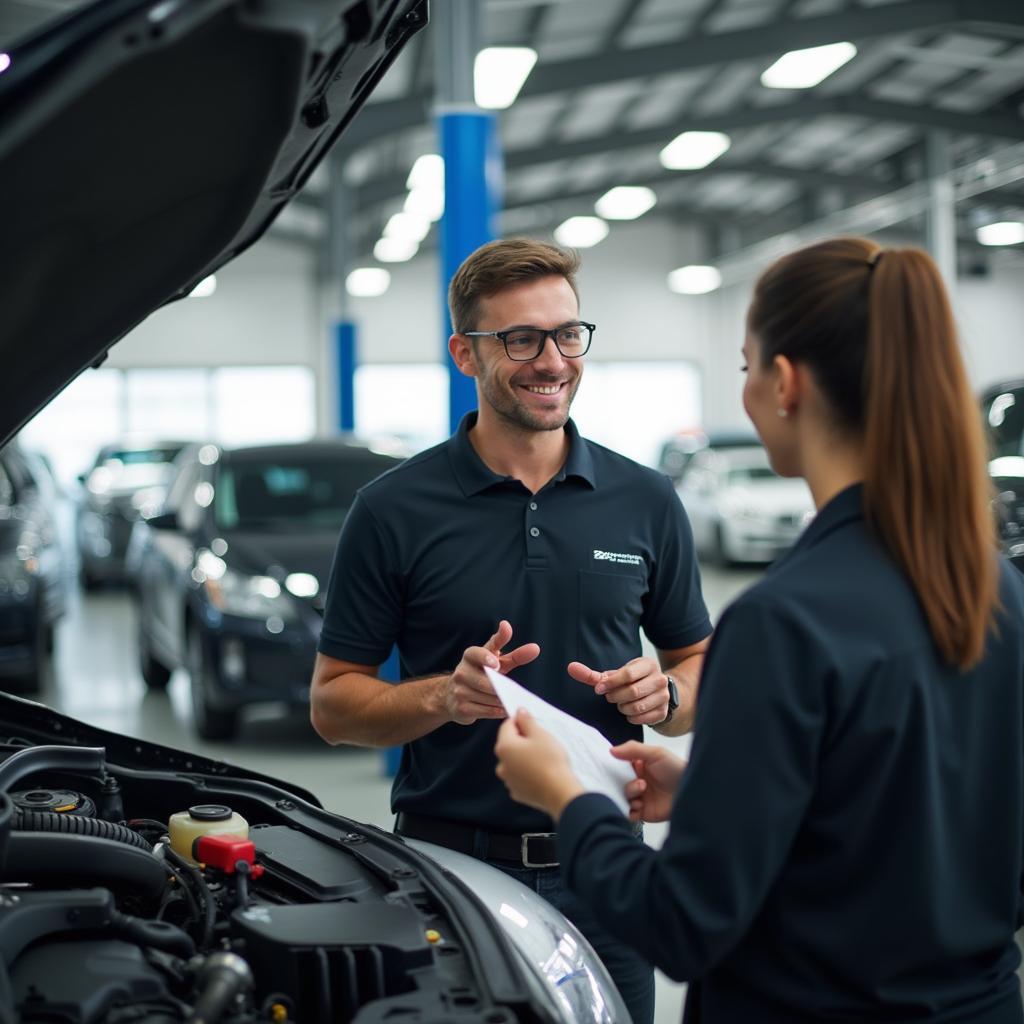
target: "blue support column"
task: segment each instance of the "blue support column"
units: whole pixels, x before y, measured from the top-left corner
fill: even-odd
[[[480,110],[462,108],[438,113],[438,131],[445,170],[445,211],[440,225],[443,322],[446,326],[443,342],[450,375],[449,404],[450,430],[454,432],[465,413],[476,408],[475,382],[458,371],[447,352],[447,342],[452,329],[447,304],[448,284],[461,263],[471,252],[495,237],[495,222],[501,187],[501,161],[494,115]]]
[[[358,361],[356,327],[352,321],[342,320],[335,325],[338,413],[338,426],[341,432],[355,432],[355,400],[354,377]]]

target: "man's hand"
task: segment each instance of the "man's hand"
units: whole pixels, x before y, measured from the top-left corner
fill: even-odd
[[[505,711],[484,671],[485,666],[506,674],[517,667],[529,663],[538,657],[541,648],[535,643],[525,644],[503,655],[500,650],[511,641],[513,629],[507,620],[501,620],[496,633],[481,647],[468,647],[453,673],[443,680],[441,691],[442,712],[448,720],[466,726],[482,718],[506,718]]]
[[[594,688],[595,692],[617,706],[619,711],[634,725],[657,725],[664,721],[668,712],[669,695],[666,675],[656,661],[649,657],[638,657],[617,670],[597,671],[579,662],[573,662],[568,665],[568,672],[571,677]]]
[[[495,751],[498,761],[496,775],[505,785],[511,797],[518,802],[542,811],[557,821],[566,805],[585,790],[572,770],[567,753],[559,741],[539,725],[524,709],[520,709],[515,719],[504,722],[499,730]]]
[[[638,777],[626,785],[625,793],[630,805],[630,821],[661,822],[669,818],[675,792],[687,763],[664,748],[630,741],[610,749],[614,757],[631,763]]]

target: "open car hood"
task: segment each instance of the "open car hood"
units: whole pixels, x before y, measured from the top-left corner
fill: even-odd
[[[0,73],[0,220],[4,227],[4,256],[0,278],[0,441],[5,440],[83,370],[102,361],[109,347],[159,306],[188,294],[195,284],[256,241],[305,182],[409,39],[427,20],[427,0],[103,0],[78,10],[10,49],[10,65]]]

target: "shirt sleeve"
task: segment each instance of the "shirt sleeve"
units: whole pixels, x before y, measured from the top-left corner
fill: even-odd
[[[641,626],[655,647],[664,650],[685,647],[705,639],[713,630],[702,594],[699,570],[690,524],[682,503],[667,477],[661,477],[664,490],[664,516],[660,545],[653,571]]]
[[[699,700],[691,759],[674,801],[669,834],[659,852],[630,841],[628,823],[607,799],[588,794],[570,803],[558,825],[563,874],[570,889],[591,906],[606,926],[675,980],[690,980],[707,972],[741,941],[780,872],[811,800],[825,718],[821,667],[808,667],[807,644],[796,627],[767,605],[741,599],[723,618],[708,655]]]
[[[336,550],[329,583],[318,650],[328,656],[365,665],[379,665],[387,659],[397,638],[402,614],[402,593],[400,577],[392,551],[363,496],[358,494],[343,525]]]

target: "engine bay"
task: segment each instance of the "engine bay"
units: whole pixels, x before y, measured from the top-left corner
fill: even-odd
[[[0,742],[0,1022],[237,1022],[264,1021],[411,1022],[511,1024],[552,1019],[517,973],[514,952],[473,896],[426,857],[372,826],[358,825],[254,777],[144,768],[108,761],[106,747],[36,743],[17,735]]]

